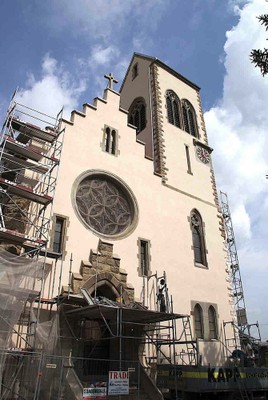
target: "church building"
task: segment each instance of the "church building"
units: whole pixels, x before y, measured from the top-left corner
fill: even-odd
[[[73,110],[70,120],[62,120],[65,127],[64,140],[53,206],[52,222],[49,246],[50,250],[62,253],[63,264],[61,281],[64,290],[68,292],[69,265],[72,258],[72,291],[79,292],[79,287],[86,287],[92,296],[97,288],[97,293],[115,300],[122,295],[124,300],[135,300],[150,308],[155,308],[157,282],[153,291],[153,275],[164,276],[169,293],[173,300],[173,310],[177,313],[191,315],[195,335],[200,341],[201,348],[209,340],[222,339],[222,322],[232,319],[226,279],[226,253],[224,249],[224,236],[216,189],[211,157],[212,149],[209,145],[200,101],[200,88],[157,59],[139,54],[134,54],[119,92],[116,91],[113,75],[108,75],[109,83],[103,97],[94,99],[94,104],[85,104],[82,111]],[[208,355],[208,362],[213,362],[214,353]],[[101,253],[100,243],[109,253]]]
[[[193,352],[198,351],[198,363],[202,365],[223,365],[226,360],[226,323],[233,319],[233,308],[226,269],[225,235],[220,211],[212,162],[213,150],[209,145],[198,86],[156,58],[134,53],[120,89],[111,73],[104,77],[109,80],[104,94],[71,113],[70,119],[60,119],[61,140],[60,161],[56,161],[58,148],[51,144],[49,160],[51,168],[50,191],[37,198],[37,189],[32,190],[29,182],[19,182],[28,193],[28,200],[41,204],[43,214],[27,203],[28,210],[49,220],[46,245],[38,251],[47,261],[46,279],[41,288],[40,313],[43,322],[60,308],[60,337],[65,336],[63,355],[69,355],[71,349],[79,358],[93,354],[96,359],[117,359],[120,352],[120,360],[139,360],[148,371],[155,364],[171,361],[176,364],[186,363],[186,356],[191,350],[185,338],[180,346],[177,340],[159,353],[143,345],[142,350],[138,338],[134,345],[129,338],[133,333],[140,338],[144,335],[143,326],[151,323],[156,327],[169,320],[165,329],[158,332],[158,339],[164,340],[182,329],[191,344]],[[36,168],[30,168],[26,152],[28,141],[22,141],[25,176],[40,179],[44,172],[39,164],[53,131],[46,127],[47,136],[35,136],[30,143],[35,154],[39,145],[40,156],[30,162]],[[20,235],[20,252],[33,252],[33,246],[26,246],[24,240],[28,241],[41,230],[36,230],[24,220],[27,237]],[[119,340],[112,340],[116,327],[108,328],[125,313],[129,323],[117,336],[124,337],[124,346]],[[21,134],[7,141],[6,164],[10,162],[10,151],[25,133],[12,121],[13,126]],[[1,232],[2,243],[10,239],[13,232],[21,229],[6,226]],[[86,337],[90,340],[82,347],[70,339],[70,332],[80,338]],[[20,195],[9,182],[14,178],[9,174],[1,183],[3,188],[10,187],[15,195]],[[102,345],[91,345],[98,336],[104,335]],[[122,315],[112,312],[113,308],[121,310]],[[92,365],[86,367],[91,372]]]

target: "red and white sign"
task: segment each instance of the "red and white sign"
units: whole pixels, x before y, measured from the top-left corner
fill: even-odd
[[[108,391],[108,395],[125,395],[129,394],[129,372],[127,371],[109,371],[109,380]]]

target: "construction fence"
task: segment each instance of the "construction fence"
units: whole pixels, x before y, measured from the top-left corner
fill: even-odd
[[[83,400],[95,399],[94,393],[98,393],[98,399],[111,399],[116,400],[120,398],[139,399],[142,393],[141,386],[141,380],[142,368],[139,362],[135,361],[129,361],[73,357],[66,357],[30,352],[24,352],[16,350],[1,350],[0,355],[5,361],[3,372],[1,385],[0,400],[64,400]]]

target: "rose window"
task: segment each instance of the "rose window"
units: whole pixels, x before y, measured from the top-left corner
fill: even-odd
[[[132,223],[134,215],[134,206],[132,197],[125,187],[120,182],[109,176],[92,174],[82,179],[78,185],[75,197],[78,212],[84,223],[93,230],[101,234],[109,236],[116,236],[128,230]]]

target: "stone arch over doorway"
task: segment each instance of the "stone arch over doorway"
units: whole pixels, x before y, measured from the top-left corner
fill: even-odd
[[[72,273],[72,287],[71,289],[72,293],[76,294],[80,293],[80,288],[84,288],[88,290],[93,297],[96,289],[100,296],[106,297],[112,300],[117,300],[122,294],[122,299],[125,304],[128,304],[134,301],[134,286],[127,282],[127,272],[120,265],[120,258],[113,253],[113,244],[112,244],[99,240],[98,246],[97,250],[90,250],[89,260],[81,260],[80,273]],[[63,287],[63,292],[67,292],[69,287]]]
[[[102,272],[97,275],[97,277],[93,275],[84,283],[83,288],[86,288],[93,297],[96,289],[97,294],[101,295],[115,301],[122,295],[123,301],[124,303],[128,304],[130,301],[128,293],[121,283],[112,273],[108,272]]]

